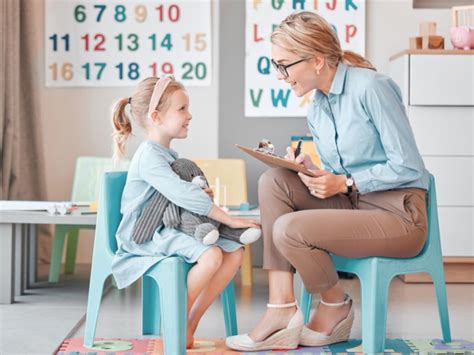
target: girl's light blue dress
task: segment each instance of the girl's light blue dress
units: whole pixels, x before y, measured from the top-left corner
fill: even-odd
[[[142,276],[150,267],[169,256],[179,256],[189,263],[194,263],[207,250],[213,245],[205,245],[191,237],[177,230],[160,226],[155,232],[152,239],[148,243],[137,244],[130,238],[136,221],[147,204],[155,188],[172,202],[181,207],[195,213],[207,216],[212,207],[212,201],[209,197],[201,188],[194,184],[180,179],[171,169],[170,164],[178,158],[178,154],[174,151],[152,141],[145,141],[138,148],[131,162],[121,202],[121,212],[123,217],[116,234],[118,248],[112,264],[112,271],[118,288],[125,288]],[[239,243],[223,238],[219,238],[215,245],[227,252],[232,252],[243,246]]]

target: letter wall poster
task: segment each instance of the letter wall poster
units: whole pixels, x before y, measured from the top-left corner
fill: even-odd
[[[246,0],[246,21],[245,30],[246,42],[245,65],[245,117],[297,117],[306,116],[307,107],[312,100],[314,92],[309,93],[302,97],[296,97],[289,84],[281,80],[277,80],[277,73],[271,63],[271,49],[270,36],[274,28],[279,25],[282,20],[292,13],[302,11],[310,11],[315,12],[327,20],[336,31],[343,50],[351,50],[363,56],[365,55],[365,0]]]

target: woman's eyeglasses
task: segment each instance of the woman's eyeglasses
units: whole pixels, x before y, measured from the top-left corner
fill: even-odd
[[[281,74],[282,74],[284,78],[287,78],[289,75],[287,69],[290,67],[300,63],[309,59],[310,58],[304,58],[306,59],[301,59],[292,63],[285,65],[276,63],[272,58],[271,62],[272,64],[275,69],[276,70]]]

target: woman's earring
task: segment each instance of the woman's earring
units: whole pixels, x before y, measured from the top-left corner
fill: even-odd
[[[318,68],[316,71],[317,75],[320,75],[320,70]]]

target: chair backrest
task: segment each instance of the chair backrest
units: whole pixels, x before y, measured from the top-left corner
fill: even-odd
[[[238,206],[242,203],[248,202],[247,186],[246,169],[244,160],[238,159],[210,159],[208,160],[200,159],[195,160],[195,162],[203,171],[209,183],[214,189],[214,194],[219,196],[219,205]],[[220,191],[218,192],[215,190],[216,178],[219,178]]]
[[[73,186],[71,198],[72,201],[97,201],[99,197],[99,193],[104,172],[112,171],[121,171],[128,170],[130,164],[130,160],[124,159],[115,162],[112,158],[100,157],[79,157],[76,162]]]
[[[102,186],[100,194],[100,199],[98,209],[98,216],[96,232],[96,239],[95,243],[101,244],[100,247],[104,247],[114,255],[117,249],[116,233],[122,217],[120,210],[121,206],[121,200],[127,176],[127,172],[122,171],[120,172],[109,172],[104,174]],[[102,240],[97,240],[97,238],[102,238]]]
[[[435,180],[434,176],[430,174],[429,179],[429,188],[427,194],[427,235],[427,239],[424,246],[422,250],[417,256],[421,256],[427,253],[436,252],[436,250],[441,250],[440,235],[439,229],[438,214],[436,192]]]

